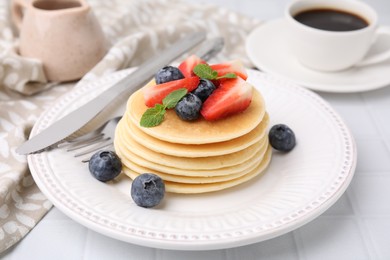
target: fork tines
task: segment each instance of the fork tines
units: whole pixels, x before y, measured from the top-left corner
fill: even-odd
[[[113,144],[112,139],[111,137],[106,137],[101,133],[96,135],[87,137],[85,136],[80,137],[82,138],[76,138],[65,142],[58,145],[59,148],[66,148],[66,151],[69,152],[79,150],[81,151],[75,154],[74,153],[74,157],[78,157],[92,153]],[[84,162],[89,160],[82,160]]]

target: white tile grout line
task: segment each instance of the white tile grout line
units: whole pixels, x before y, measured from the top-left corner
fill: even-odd
[[[366,234],[369,234],[369,231],[365,225],[362,214],[361,213],[358,206],[356,204],[357,199],[353,194],[349,188],[345,191],[345,195],[349,201],[350,204],[352,209],[353,213],[352,217],[354,218],[356,222],[363,242],[366,248],[365,248],[368,253],[370,257],[370,259],[378,259],[373,256],[379,255],[376,249],[376,248],[372,239],[371,236],[367,236]]]
[[[239,250],[243,250],[242,248],[244,247],[238,247],[240,248],[235,248],[227,249],[223,250],[222,256],[224,257],[220,259],[230,260],[233,260],[238,259],[238,256],[237,251]],[[252,248],[251,250],[253,250]]]
[[[380,255],[378,245],[374,243],[373,234],[369,231],[371,230],[367,230],[367,236],[369,236],[372,242],[372,246],[374,249],[375,255],[376,253],[375,258],[371,258],[374,259],[382,259]],[[384,219],[388,220],[390,218],[388,217],[384,217],[372,216],[370,217],[364,218],[363,216],[362,221],[364,222],[368,219]],[[389,254],[388,256],[385,256],[385,259],[389,259],[390,258]]]
[[[91,237],[92,233],[91,235],[91,231],[88,227],[85,235],[84,248],[82,256],[82,259],[87,260],[88,258],[88,252],[94,249],[90,249],[90,243]]]
[[[351,206],[354,213],[354,216],[364,243],[371,259],[377,259],[378,253],[376,248],[374,244],[375,244],[369,231],[364,222],[364,216],[361,212],[357,204],[357,199],[351,191],[351,189],[347,189],[346,194]],[[387,150],[388,154],[390,154],[390,144],[386,140],[385,135],[380,126],[380,122],[377,118],[373,109],[369,104],[366,99],[363,92],[358,94],[358,95],[361,102],[374,124],[376,131],[379,135],[379,139],[384,142]]]
[[[161,254],[161,250],[159,249],[154,248],[150,248],[150,250],[153,250],[153,254],[152,258],[155,260],[162,259]]]
[[[363,219],[355,214],[354,215],[350,215],[346,216],[347,215],[337,216],[333,215],[319,216],[319,218],[326,219],[348,219],[353,221],[356,223],[360,237],[364,246],[364,250],[369,257],[368,259],[378,259],[377,254],[378,256],[378,254],[374,246],[372,242],[373,241],[367,242],[364,235],[363,237],[363,234],[371,234],[362,226],[365,226],[360,223]],[[302,239],[299,230],[299,229],[293,232],[295,233],[294,238],[296,237],[298,243],[299,243],[303,250],[302,251],[304,252],[299,252],[299,259],[301,260],[305,260],[309,258],[305,255],[306,250]]]
[[[299,260],[306,260],[307,258],[306,253],[305,255],[305,250],[304,245],[300,232],[300,228],[291,232],[293,237],[293,241],[296,249],[297,255]],[[314,219],[313,221],[315,221]]]

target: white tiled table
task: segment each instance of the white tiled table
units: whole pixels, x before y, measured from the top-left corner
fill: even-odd
[[[334,94],[318,93],[336,109],[345,120],[354,134],[358,149],[358,160],[356,173],[349,188],[336,204],[316,219],[300,228],[277,238],[244,247],[222,250],[193,252],[153,249],[129,244],[106,237],[88,229],[70,219],[54,207],[35,228],[17,245],[0,256],[4,259],[73,259],[117,259],[201,259],[205,260],[230,259],[338,259],[390,259],[390,111],[390,86],[379,90],[357,94]],[[277,18],[282,15],[286,0],[198,0],[197,2],[214,3],[262,20]],[[379,13],[383,24],[390,25],[390,0],[367,0]]]

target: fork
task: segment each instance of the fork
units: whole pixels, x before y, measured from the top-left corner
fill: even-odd
[[[116,126],[122,117],[123,116],[119,116],[110,119],[105,122],[99,127],[95,130],[67,141],[59,144],[57,148],[66,148],[66,152],[76,151],[82,149],[84,149],[74,155],[75,158],[92,153],[107,146],[112,145],[113,141],[114,134]],[[82,162],[88,162],[90,159],[83,159]]]

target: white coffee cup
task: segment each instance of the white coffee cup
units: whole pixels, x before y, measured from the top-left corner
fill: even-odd
[[[290,3],[285,10],[285,18],[288,28],[288,41],[286,44],[290,45],[293,53],[300,63],[309,68],[322,71],[337,71],[349,68],[353,66],[366,66],[385,61],[390,58],[390,48],[384,52],[366,57],[366,55],[380,34],[386,34],[390,36],[390,29],[386,27],[378,27],[378,16],[374,9],[367,5],[359,1],[353,0],[297,0]],[[327,9],[336,10],[349,13],[362,18],[369,24],[365,27],[360,29],[348,31],[333,31],[314,28],[297,21],[294,17],[298,14],[310,10],[319,10]]]

